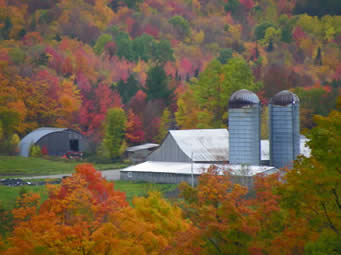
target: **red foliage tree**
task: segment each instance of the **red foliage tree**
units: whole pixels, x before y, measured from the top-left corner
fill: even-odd
[[[126,132],[125,137],[128,143],[131,144],[137,144],[143,142],[145,138],[143,127],[140,119],[137,115],[136,116],[132,110],[129,110],[128,115],[128,120],[126,124]]]

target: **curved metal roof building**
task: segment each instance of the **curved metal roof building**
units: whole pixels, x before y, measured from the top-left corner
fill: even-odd
[[[21,156],[28,157],[30,153],[30,149],[32,145],[39,145],[41,148],[44,147],[47,149],[48,155],[59,156],[63,155],[69,151],[85,151],[88,147],[88,143],[86,138],[78,132],[71,129],[63,128],[43,127],[35,130],[26,135],[19,143],[19,155]]]

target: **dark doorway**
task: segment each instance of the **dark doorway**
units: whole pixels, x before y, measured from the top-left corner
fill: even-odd
[[[78,152],[79,150],[79,140],[77,139],[71,139],[69,142],[70,146],[70,150],[73,151]]]

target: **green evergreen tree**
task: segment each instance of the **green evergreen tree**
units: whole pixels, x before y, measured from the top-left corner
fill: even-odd
[[[275,29],[275,27],[272,23],[268,22],[263,22],[265,23],[262,23],[256,26],[254,33],[255,37],[256,40],[260,40],[264,39],[266,32],[266,30],[270,27],[274,27]]]
[[[224,8],[226,12],[231,12],[232,16],[233,15],[237,12],[237,10],[240,5],[240,4],[239,0],[230,0],[225,4]]]
[[[153,67],[149,70],[147,74],[146,87],[144,91],[147,95],[147,100],[161,99],[165,100],[166,104],[169,104],[171,100],[172,91],[168,87],[168,79],[166,74],[162,66],[158,65],[154,67]]]
[[[221,64],[226,64],[231,57],[232,59],[232,54],[233,52],[231,48],[222,48],[219,53],[219,55],[217,59],[219,60]]]
[[[117,49],[117,56],[119,56],[121,58],[125,58],[126,60],[133,61],[137,58],[135,57],[132,45],[133,46],[131,39],[130,39],[128,34],[123,32],[117,32],[115,36],[115,41]]]
[[[140,36],[135,38],[132,43],[132,46],[136,60],[140,59],[144,61],[148,61],[151,57],[152,55],[153,37],[147,34],[143,34]]]
[[[135,95],[139,88],[139,84],[138,82],[132,74],[131,73],[126,82],[125,82],[122,80],[119,81],[117,85],[117,88],[120,95],[124,104],[128,103],[131,98]]]
[[[153,43],[152,52],[153,59],[158,62],[159,65],[163,65],[168,61],[174,61],[173,50],[169,41],[167,40],[162,40],[158,43]]]

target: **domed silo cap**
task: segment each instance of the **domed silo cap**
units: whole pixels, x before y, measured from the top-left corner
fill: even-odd
[[[248,106],[257,105],[255,104],[260,104],[260,101],[257,95],[254,93],[250,91],[245,89],[241,89],[233,93],[229,101],[229,108],[242,108]]]
[[[299,103],[299,99],[298,96],[291,92],[287,90],[284,90],[279,92],[271,99],[270,104],[282,106],[285,106],[291,104],[295,104]]]

